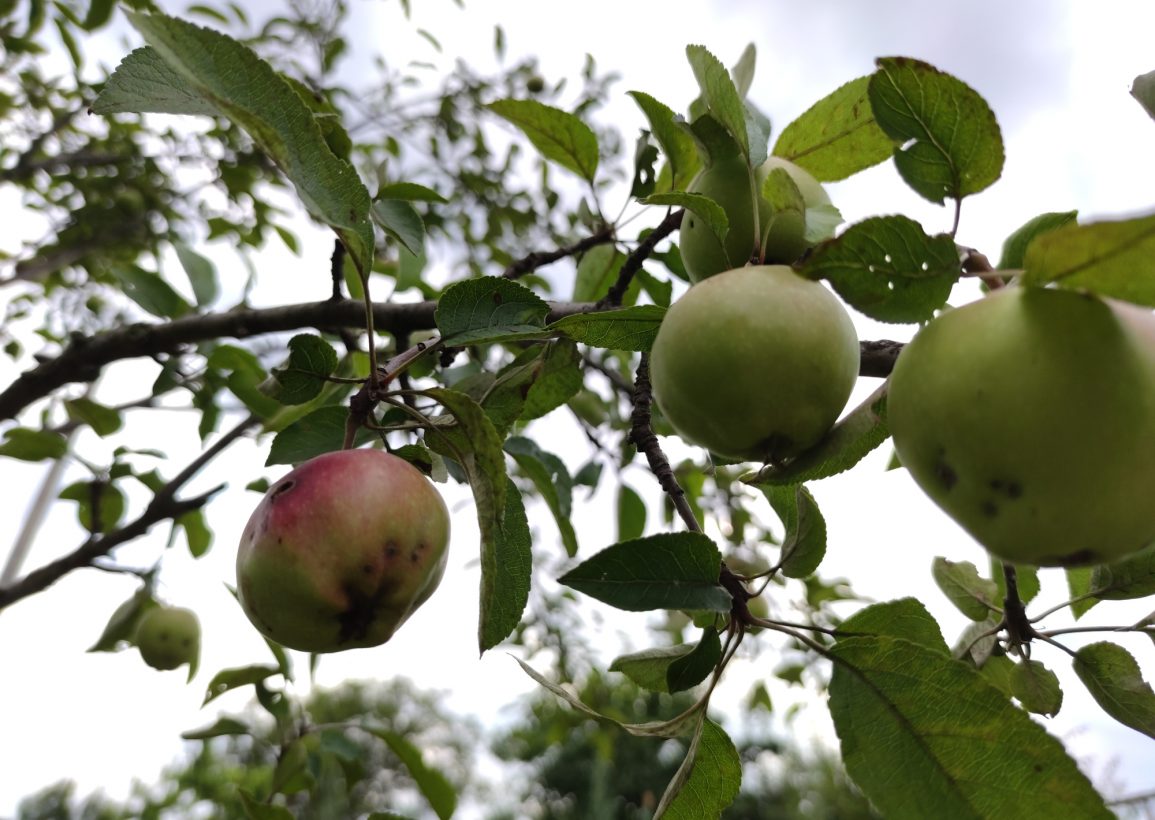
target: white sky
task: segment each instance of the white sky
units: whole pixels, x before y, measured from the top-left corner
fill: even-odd
[[[752,99],[771,115],[776,131],[840,83],[870,72],[875,56],[906,55],[924,59],[968,82],[989,100],[1003,128],[1008,156],[1002,181],[965,204],[959,239],[997,258],[1003,237],[1040,211],[1079,209],[1085,218],[1155,211],[1155,124],[1127,94],[1133,76],[1155,68],[1149,33],[1155,29],[1155,9],[1149,3],[1102,0],[1094,4],[1045,0],[920,3],[913,0],[798,2],[604,2],[562,5],[520,0],[469,3],[464,13],[448,0],[423,0],[407,23],[395,3],[353,3],[361,41],[376,41],[393,63],[409,58],[448,63],[460,55],[483,67],[492,61],[492,25],[502,23],[511,60],[536,52],[548,80],[576,73],[586,52],[624,76],[604,117],[630,137],[645,121],[624,92],[643,89],[678,110],[696,94],[683,49],[687,43],[704,43],[729,65],[752,39],[760,51]],[[17,799],[66,776],[77,780],[82,794],[99,787],[121,796],[134,777],[148,781],[180,752],[179,732],[212,722],[218,708],[239,711],[251,690],[226,696],[200,710],[205,684],[217,669],[267,660],[266,649],[223,587],[233,580],[234,545],[257,497],[240,489],[249,478],[283,472],[263,469],[269,439],[237,446],[188,488],[190,493],[229,480],[236,485],[209,508],[217,540],[210,556],[194,563],[180,545],[166,556],[160,593],[174,604],[195,607],[205,628],[202,673],[187,687],[182,673],[156,674],[133,653],[85,655],[110,613],[135,587],[133,580],[91,571],[74,573],[47,592],[13,606],[0,619],[0,818],[14,812]],[[850,577],[861,594],[884,600],[917,591],[953,640],[965,622],[934,587],[929,574],[932,555],[983,563],[985,555],[899,472],[884,473],[885,447],[851,473],[813,485],[829,524],[829,551],[822,574]],[[320,664],[319,682],[406,674],[423,686],[451,689],[451,706],[489,720],[535,686],[501,650],[476,658],[477,540],[471,500],[460,487],[444,488],[455,514],[451,567],[438,594],[386,646],[327,657]],[[1063,712],[1046,724],[1114,795],[1155,787],[1152,741],[1100,714],[1057,651],[1041,645],[1035,655],[1061,674],[1066,695]],[[887,164],[829,188],[848,221],[883,213],[906,212],[932,231],[949,229],[951,212],[927,204],[906,188]],[[328,256],[331,237],[302,223],[303,261],[271,249],[256,301],[317,298],[301,288]],[[193,414],[152,412],[130,416],[130,440],[169,451],[171,476],[197,447]],[[0,558],[4,558],[44,466],[3,462],[0,482],[6,493],[0,520]],[[74,548],[83,538],[69,505],[54,510],[25,568],[30,569]],[[613,541],[610,496],[574,513],[585,555]],[[729,670],[720,698],[741,699],[753,681],[778,665],[774,654],[746,655]],[[153,376],[145,365],[110,367],[98,395],[110,401],[136,397]],[[644,616],[622,616],[596,604],[591,611],[604,618],[608,657],[637,643]],[[126,565],[150,564],[168,529],[160,526],[149,538],[120,550],[116,558]],[[1142,606],[1104,603],[1085,621],[1123,625],[1147,613]],[[912,328],[859,322],[862,338],[908,338]],[[809,711],[796,731],[829,737],[829,720],[821,707]],[[1123,637],[1151,680],[1155,677],[1151,642]],[[1045,572],[1042,600],[1057,603],[1065,598],[1061,573]],[[225,248],[212,251],[224,277],[245,275]],[[530,523],[547,543],[557,538],[549,517],[534,509]],[[434,54],[413,28],[426,27],[441,41],[446,57]],[[84,436],[81,450],[98,461],[110,445]],[[543,441],[563,441],[574,434],[561,419]],[[7,218],[17,204],[0,190],[0,209]],[[628,478],[642,490],[650,479],[635,467]],[[0,385],[10,382],[16,372],[0,363]],[[776,703],[788,703],[792,693],[775,687]],[[582,456],[560,451],[574,470]],[[859,397],[874,389],[873,380],[860,386]]]

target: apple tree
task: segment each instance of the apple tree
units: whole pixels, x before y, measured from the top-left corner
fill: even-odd
[[[89,536],[60,558],[22,573],[14,553],[0,587],[2,610],[87,567],[140,575],[139,590],[108,617],[94,651],[137,648],[152,666],[198,668],[196,616],[159,598],[155,574],[118,565],[119,547],[166,527],[196,556],[210,549],[214,490],[192,495],[185,487],[231,445],[248,436],[267,445],[267,461],[230,483],[268,493],[241,550],[238,599],[268,642],[274,662],[213,671],[206,700],[245,686],[278,722],[282,755],[300,755],[300,776],[243,796],[250,817],[288,817],[277,790],[323,788],[338,746],[305,742],[315,731],[281,695],[292,665],[285,646],[328,652],[381,643],[426,599],[437,600],[443,505],[412,499],[447,481],[469,487],[481,543],[452,543],[480,561],[478,651],[513,647],[525,672],[568,707],[654,744],[680,737],[686,754],[654,807],[653,817],[718,818],[739,796],[743,766],[734,741],[708,711],[735,654],[757,634],[767,676],[807,673],[823,685],[848,774],[886,818],[1111,817],[1109,808],[1059,740],[1031,716],[1057,713],[1064,697],[1053,667],[1065,663],[1109,716],[1155,739],[1155,697],[1134,655],[1110,637],[1072,649],[1063,640],[1072,631],[1155,633],[1155,619],[1051,629],[1048,617],[1155,594],[1155,517],[1146,498],[1155,477],[1155,216],[1089,224],[1061,211],[1009,226],[999,260],[955,240],[966,201],[1000,179],[1005,150],[995,112],[967,83],[915,58],[884,56],[780,129],[752,101],[757,43],[729,68],[703,45],[686,46],[685,98],[673,102],[629,90],[648,127],[627,135],[599,121],[598,110],[616,89],[591,59],[576,82],[544,78],[531,60],[486,77],[463,65],[438,80],[379,58],[379,74],[352,86],[338,70],[362,45],[343,34],[344,3],[255,20],[240,5],[192,6],[176,17],[148,1],[3,4],[0,178],[47,227],[4,267],[5,315],[0,341],[20,375],[0,388],[1,458],[78,465],[85,472],[54,500],[77,510]],[[918,596],[849,608],[855,593],[826,563],[826,520],[807,484],[850,470],[894,435],[898,458],[929,496],[994,555],[988,567],[936,558],[925,596],[945,596],[972,623],[950,641]],[[658,717],[600,710],[567,686],[566,615],[584,598],[630,613],[664,612],[666,626],[652,648],[616,658],[608,669],[655,693],[691,693],[688,707]],[[921,198],[953,208],[953,230],[932,235],[911,217],[889,213],[846,224],[822,186],[885,163]],[[300,249],[287,217],[300,212],[333,232],[324,260],[312,259],[317,299],[256,307],[247,298],[268,242]],[[200,456],[173,470],[141,432],[158,406],[191,408],[199,416]],[[440,817],[454,813],[452,786],[400,735],[390,742]],[[618,500],[617,543],[590,543],[582,529],[583,491],[601,488]],[[155,363],[153,382],[117,405],[93,398],[101,375],[141,358]],[[86,42],[111,26],[124,26],[132,41],[111,71],[86,64]],[[923,329],[911,344],[857,338],[850,315]],[[379,480],[355,453],[379,450],[416,477],[417,491]],[[642,488],[621,478],[631,463],[644,463],[666,515],[647,521]],[[1039,567],[1067,572],[1069,600],[1039,601]],[[589,442],[583,456],[542,433],[561,415]],[[109,462],[88,459],[79,430],[119,442]],[[970,305],[948,303],[960,280],[980,281],[986,296]],[[546,508],[557,532],[534,539],[526,509]],[[203,249],[235,247],[235,271],[218,271]],[[72,62],[63,73],[45,60],[50,31]],[[222,720],[197,736],[244,734],[244,724]],[[858,406],[844,407],[852,386],[876,386]],[[1149,78],[1138,79],[1134,96],[1155,107]],[[263,467],[296,468],[270,486]]]

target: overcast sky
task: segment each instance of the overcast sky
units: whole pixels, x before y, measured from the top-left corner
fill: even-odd
[[[701,42],[730,65],[750,40],[758,47],[758,71],[750,96],[780,128],[842,82],[870,72],[877,56],[906,55],[926,60],[970,83],[991,103],[1003,129],[1008,155],[1002,181],[965,204],[959,239],[996,257],[1003,237],[1042,211],[1077,209],[1087,218],[1155,211],[1155,125],[1127,93],[1133,76],[1155,68],[1155,11],[1150,3],[1101,0],[1094,4],[1045,0],[930,3],[901,0],[801,2],[633,2],[590,0],[579,5],[507,0],[501,3],[468,2],[464,12],[449,0],[416,0],[412,23],[402,19],[397,2],[354,2],[354,52],[377,42],[391,61],[432,60],[446,66],[459,55],[482,66],[492,63],[492,26],[504,26],[510,59],[538,53],[548,80],[576,74],[587,51],[623,77],[603,118],[631,135],[645,122],[625,91],[644,90],[678,110],[697,94],[683,47]],[[166,558],[161,595],[198,610],[206,633],[201,676],[187,687],[180,673],[160,674],[146,668],[133,653],[85,655],[108,615],[135,587],[130,579],[83,571],[0,615],[0,818],[11,814],[19,798],[63,777],[76,778],[83,793],[99,786],[121,796],[134,776],[147,780],[180,752],[179,732],[211,722],[217,712],[198,708],[209,676],[220,668],[266,660],[266,649],[223,587],[233,579],[234,545],[257,497],[238,488],[263,471],[269,440],[238,446],[196,482],[190,493],[232,479],[239,485],[210,508],[217,540],[211,556],[194,563],[178,547]],[[853,472],[813,486],[828,521],[830,547],[822,574],[851,577],[858,591],[882,600],[919,591],[952,642],[964,621],[934,588],[929,574],[932,555],[982,563],[985,555],[899,472],[883,473],[889,450],[884,447]],[[452,706],[489,718],[534,686],[502,651],[476,658],[477,538],[470,498],[459,487],[445,491],[456,511],[451,568],[440,591],[391,642],[383,647],[326,657],[320,666],[320,681],[330,686],[350,677],[410,676],[423,685],[452,689]],[[1036,655],[1062,675],[1067,698],[1062,714],[1047,727],[1067,740],[1098,782],[1129,791],[1155,787],[1152,741],[1103,717],[1070,673],[1065,657],[1043,646]],[[905,187],[888,164],[829,188],[848,221],[883,213],[906,212],[932,232],[950,228],[951,211],[927,204]],[[303,261],[272,249],[261,268],[284,272],[284,280],[266,279],[256,298],[281,301],[328,253],[332,236],[302,223]],[[44,466],[3,463],[0,480],[6,494],[0,522],[0,558],[4,557]],[[196,444],[192,415],[134,416],[141,432],[152,422],[157,442],[174,454],[169,475]],[[28,563],[29,569],[73,548],[84,538],[63,507],[46,525]],[[603,498],[596,510],[576,512],[585,554],[613,541]],[[736,662],[722,691],[735,699],[777,663],[772,656]],[[100,395],[111,398],[152,377],[147,367],[127,365],[109,369]],[[1144,614],[1143,608],[1103,603],[1086,620],[1125,624]],[[128,565],[148,561],[167,529],[160,526],[147,542],[122,548],[117,559]],[[643,615],[610,620],[607,642],[633,641]],[[914,329],[861,322],[863,338],[907,338]],[[1155,670],[1150,642],[1124,639],[1152,680]],[[1061,573],[1045,572],[1044,599],[1057,603],[1065,597]],[[828,737],[825,710],[817,707],[803,726]],[[215,250],[223,275],[243,275],[225,248]],[[212,706],[238,711],[248,692],[226,696]],[[414,28],[428,28],[445,47],[439,57]],[[554,539],[551,522],[540,514],[532,521],[542,538]],[[629,482],[642,490],[649,477],[633,470]],[[0,190],[0,207],[7,213],[16,203]],[[13,251],[21,238],[8,235],[2,247]],[[0,385],[16,374],[0,364]],[[560,426],[555,441],[574,433]],[[858,398],[875,387],[864,382]],[[955,301],[971,297],[960,287]]]

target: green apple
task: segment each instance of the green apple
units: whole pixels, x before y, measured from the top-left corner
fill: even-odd
[[[134,639],[142,658],[149,666],[159,670],[171,670],[185,664],[194,663],[199,653],[200,639],[200,625],[195,613],[186,608],[159,606],[148,610],[141,618],[136,630]]]
[[[937,317],[900,354],[889,383],[888,418],[898,456],[922,489],[993,555],[1005,561],[1043,566],[1075,566],[1116,561],[1155,541],[1155,514],[1150,501],[1155,482],[1155,318],[1149,310],[1065,290],[1012,287]]]
[[[377,450],[359,449],[327,453],[303,463],[273,485],[253,513],[243,533],[237,557],[238,594],[244,612],[261,633],[286,647],[311,652],[330,652],[384,644],[439,585],[445,569],[450,528],[448,510],[439,493],[422,473],[401,458]]]
[[[796,261],[809,245],[805,235],[807,224],[805,212],[788,210],[778,211],[762,193],[765,181],[776,168],[784,171],[797,188],[806,209],[829,204],[830,200],[822,186],[807,172],[793,163],[777,157],[770,157],[753,173],[744,157],[737,155],[713,161],[701,171],[689,187],[690,192],[703,194],[717,202],[727,214],[729,227],[724,243],[720,243],[707,224],[689,210],[683,217],[680,234],[680,247],[684,266],[692,282],[698,282],[708,277],[748,263],[754,259],[766,264],[775,263],[788,264]],[[758,214],[758,224],[754,220],[755,208]]]
[[[838,418],[846,403],[858,375],[860,356],[855,326],[837,298],[821,284],[803,278],[786,265],[741,267],[698,282],[668,309],[651,351],[651,378],[655,400],[672,427],[686,440],[726,457],[747,460],[780,460],[794,455],[818,442]]]

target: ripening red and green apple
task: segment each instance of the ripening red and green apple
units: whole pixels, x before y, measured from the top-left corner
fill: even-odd
[[[262,634],[286,647],[311,652],[331,652],[384,644],[439,585],[446,565],[450,523],[447,507],[434,486],[421,472],[400,457],[371,449],[333,451],[305,462],[275,483],[255,510],[242,535],[237,558],[238,592],[243,611]]]
[[[855,326],[839,300],[821,284],[801,277],[786,265],[742,267],[713,276],[691,287],[666,313],[651,350],[651,379],[656,403],[679,436],[722,456],[745,460],[778,460],[795,455],[818,442],[837,420],[849,397],[859,372],[860,352]]]
[[[1077,566],[1118,561],[1155,540],[1155,321],[1151,310],[1067,290],[1011,287],[939,316],[929,323],[900,354],[889,383],[888,418],[897,454],[921,488],[994,556],[1010,562],[1046,566]]]
[[[192,610],[177,607],[158,606],[148,610],[141,618],[135,631],[134,642],[146,664],[157,670],[171,670],[196,661],[200,645],[200,627],[198,618]]]
[[[680,247],[684,267],[693,283],[750,262],[754,257],[764,264],[791,264],[811,245],[806,238],[806,214],[795,211],[777,211],[762,194],[762,187],[769,175],[778,168],[784,171],[797,187],[807,209],[830,204],[829,197],[821,185],[806,171],[790,161],[777,157],[769,157],[753,174],[744,156],[735,155],[713,161],[701,171],[689,187],[689,191],[710,197],[722,207],[729,219],[729,231],[721,244],[708,225],[694,213],[687,211],[683,218],[680,234]],[[759,217],[755,225],[755,211]]]

